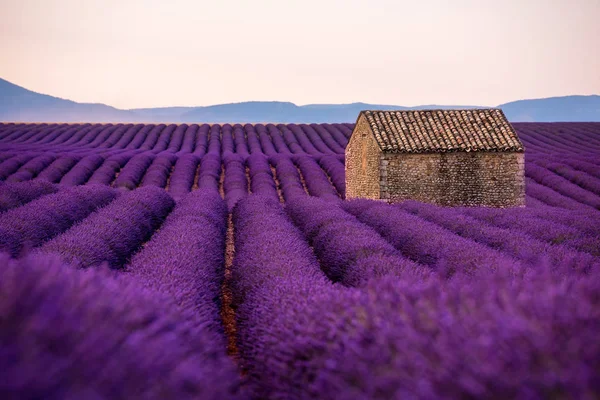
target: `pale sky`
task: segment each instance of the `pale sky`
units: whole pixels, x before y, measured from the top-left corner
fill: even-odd
[[[122,108],[205,105],[252,100],[292,101],[297,104],[361,102],[402,105],[441,104],[494,106],[512,100],[578,94],[600,94],[600,0],[288,0],[209,1],[169,0],[0,0],[0,77],[35,91],[83,102],[99,102]]]

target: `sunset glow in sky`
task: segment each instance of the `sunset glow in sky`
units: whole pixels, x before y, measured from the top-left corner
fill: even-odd
[[[292,101],[297,104],[362,102],[403,105],[442,104],[493,106],[518,99],[580,94],[600,94],[600,0],[423,0],[295,0],[207,1],[177,0],[0,0],[0,77],[32,90],[82,102],[101,102],[121,108],[206,105],[252,100]]]

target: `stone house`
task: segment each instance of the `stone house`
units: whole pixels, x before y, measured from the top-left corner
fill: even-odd
[[[498,207],[525,206],[524,149],[514,129],[500,109],[464,109],[460,110],[361,111],[345,152],[346,198],[368,198],[397,202],[410,199],[446,206],[489,206]]]

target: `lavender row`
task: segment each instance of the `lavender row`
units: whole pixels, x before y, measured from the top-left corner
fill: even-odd
[[[270,157],[276,154],[306,154],[317,157],[325,155],[342,154],[354,125],[350,124],[262,124],[250,125],[231,124],[198,125],[106,124],[32,124],[10,127],[0,138],[5,143],[31,146],[41,149],[51,147],[91,149],[139,149],[156,152],[166,151],[184,154],[192,152],[200,157],[209,151],[207,138],[218,136],[225,138],[226,145],[219,148],[222,153],[228,151],[237,153],[245,157],[250,154],[261,153]],[[565,129],[558,124],[547,126],[539,124],[514,124],[530,154],[586,156],[594,156],[600,149],[596,128],[579,126]]]
[[[200,159],[200,164],[197,183],[198,188],[210,190],[215,192],[219,192],[222,163],[221,158],[218,154],[210,153]]]
[[[350,290],[327,284],[318,273],[309,249],[293,232],[285,218],[276,219],[280,209],[276,201],[259,199],[253,196],[239,203],[234,212],[236,234],[235,283],[243,297],[238,300],[238,345],[256,398],[322,398],[469,397],[547,397],[557,392],[576,397],[597,390],[594,377],[600,346],[587,344],[599,333],[597,326],[588,322],[595,319],[594,301],[599,288],[597,279],[572,273],[567,267],[554,272],[535,267],[540,279],[529,279],[530,270],[511,263],[498,265],[497,271],[481,270],[477,281],[461,274],[448,281],[432,275],[417,279],[389,277],[372,281],[362,290]],[[538,368],[541,358],[559,367],[555,375],[549,376],[546,368]]]
[[[59,190],[56,186],[44,181],[33,181],[31,182],[9,183],[4,183],[0,182],[0,213],[26,204],[45,195],[54,193]]]
[[[270,163],[275,167],[276,173],[276,177],[286,202],[298,197],[308,196],[307,192],[303,185],[297,168],[289,157],[279,156],[274,156],[269,159]]]
[[[114,149],[123,149],[132,142],[137,135],[141,132],[145,126],[144,124],[136,124],[138,125],[131,126],[124,134],[117,138],[118,139],[114,145],[106,145],[102,146]]]
[[[173,167],[177,158],[173,153],[165,152],[157,155],[146,171],[140,186],[146,186],[150,185],[165,188],[166,186]]]
[[[274,352],[274,344],[272,338],[277,336],[276,331],[282,328],[276,322],[278,317],[277,308],[283,308],[312,292],[317,293],[327,290],[331,284],[320,270],[317,260],[302,235],[287,218],[278,201],[260,196],[253,195],[239,201],[233,212],[233,222],[235,229],[235,256],[232,269],[232,284],[233,304],[236,311],[237,335],[237,344],[241,359],[242,368],[247,371],[254,398],[272,398],[276,394],[283,395],[277,386],[282,380],[289,382],[294,380],[290,370],[286,368],[289,352]],[[288,290],[292,284],[295,290]]]
[[[193,154],[199,157],[203,156],[207,152],[208,146],[208,138],[210,127],[206,124],[204,124],[199,127]]]
[[[5,179],[14,173],[23,165],[35,157],[35,155],[28,153],[20,154],[14,157],[8,159],[1,163],[0,164],[0,181],[7,180]]]
[[[563,274],[536,270],[536,279],[527,278],[531,271],[525,268],[514,269],[510,265],[498,265],[498,272],[485,271],[475,283],[470,277],[462,276],[446,281],[432,277],[425,281],[400,280],[390,277],[374,281],[363,290],[301,290],[295,282],[279,283],[277,293],[266,293],[252,320],[258,325],[250,339],[266,354],[256,360],[262,389],[261,398],[461,398],[546,398],[558,395],[576,398],[599,391],[595,372],[599,366],[600,346],[595,339],[598,331],[595,302],[600,285],[593,277],[572,275],[567,268]],[[504,269],[513,269],[514,275],[502,273]],[[553,373],[549,374],[547,365],[553,365]]]
[[[318,197],[328,201],[336,201],[340,199],[336,190],[332,185],[327,176],[317,162],[312,157],[302,156],[294,157],[294,161],[304,177],[305,182],[310,195]]]
[[[426,275],[430,272],[422,266],[405,258],[373,229],[361,223],[353,216],[347,213],[338,206],[315,198],[307,198],[289,202],[285,205],[287,213],[302,232],[311,245],[320,262],[321,268],[328,277],[334,282],[339,282],[346,286],[356,287],[364,285],[373,278],[393,274],[401,277],[405,275]]]
[[[40,130],[35,131],[30,133],[27,137],[20,137],[15,141],[24,144],[30,144],[33,142],[38,143],[42,143],[48,138],[54,139],[58,134],[62,134],[74,128],[79,129],[81,125],[77,124],[74,127],[69,125],[64,125],[53,127],[48,127],[48,129]]]
[[[220,127],[217,125],[212,125],[210,128],[208,141],[207,145],[207,149],[206,153],[211,154],[220,155],[221,153]]]
[[[265,126],[259,123],[255,128],[251,125],[246,125],[246,129],[248,133],[248,138],[249,144],[253,154],[263,153],[268,156],[277,154],[271,135],[272,129],[276,129],[273,125]],[[271,126],[271,131],[269,129]]]
[[[246,196],[248,193],[248,175],[247,177],[243,158],[241,156],[230,153],[225,155],[223,159],[224,177],[223,187],[226,201],[229,209],[232,210],[236,203]]]
[[[218,333],[223,350],[225,348],[220,316],[220,307],[219,296],[224,273],[225,238],[227,219],[227,209],[224,201],[216,193],[199,190],[184,197],[177,205],[162,225],[160,230],[130,262],[125,271],[146,286],[169,295],[182,309],[189,309],[206,328]]]
[[[407,258],[421,264],[426,265],[435,270],[442,276],[451,277],[456,273],[473,275],[496,269],[500,266],[518,265],[518,261],[474,241],[459,236],[435,224],[401,210],[393,206],[369,200],[353,200],[343,203],[343,209],[352,214],[362,222],[373,228]]]
[[[37,176],[55,160],[57,156],[51,155],[40,155],[30,160],[24,164],[13,174],[8,177],[6,181],[9,182],[21,182],[31,180]]]
[[[576,211],[556,209],[554,209],[550,212],[534,210],[536,216],[548,220],[567,226],[575,228],[587,235],[591,235],[596,237],[600,236],[600,215],[594,210],[587,211],[587,210]]]
[[[295,153],[306,153],[315,156],[324,154],[316,148],[308,137],[304,134],[302,132],[300,128],[294,124],[289,124],[285,125],[281,124],[277,126],[284,134],[283,136],[291,150]],[[295,142],[296,144],[295,148],[299,150],[294,151],[293,147]]]
[[[526,163],[525,168],[526,174],[537,182],[549,187],[561,194],[570,197],[579,202],[592,207],[596,209],[600,209],[600,197],[586,190],[551,172],[544,168],[531,163]]]
[[[96,147],[101,148],[109,148],[116,147],[116,145],[121,139],[129,137],[129,132],[138,130],[138,127],[130,124],[120,125],[116,130],[112,132],[110,136],[106,138],[106,140],[98,144]]]
[[[271,156],[276,154],[305,153],[314,155],[329,154],[343,154],[347,139],[337,126],[326,124],[275,125],[249,124],[242,126],[236,123],[233,127],[229,124],[209,126],[205,124],[201,126],[184,124],[178,125],[127,124],[103,125],[79,124],[45,125],[41,124],[24,130],[5,135],[6,143],[26,143],[32,145],[58,146],[76,146],[89,148],[138,149],[144,150],[181,152],[186,153],[193,152],[200,156],[209,150],[202,142],[209,136],[218,134],[226,138],[227,145],[221,150],[236,152],[243,156],[256,153],[261,153]]]
[[[150,186],[138,189],[122,195],[112,203],[91,215],[82,222],[63,234],[48,242],[39,249],[40,254],[58,254],[66,262],[78,267],[87,267],[106,263],[113,268],[122,267],[130,255],[138,250],[141,244],[145,242],[161,224],[174,205],[172,198],[162,189]]]
[[[570,267],[575,270],[585,272],[595,268],[600,268],[600,264],[592,255],[576,251],[563,245],[547,243],[533,238],[514,229],[503,229],[487,225],[476,219],[462,214],[457,210],[438,207],[423,203],[408,201],[401,204],[400,207],[443,227],[463,237],[468,238],[485,245],[499,250],[528,264],[547,262],[554,266]]]
[[[318,124],[319,126],[323,126],[330,134],[333,139],[334,139],[344,150],[347,145],[349,137],[345,135],[337,124],[330,124],[324,123],[326,124]],[[342,155],[345,152],[341,152]]]
[[[232,130],[232,126],[229,124],[224,124],[221,128],[221,152],[224,156],[228,154],[233,154],[236,152],[235,149],[233,135]]]
[[[64,175],[60,181],[61,184],[68,185],[81,185],[87,182],[94,172],[97,169],[101,166],[104,161],[104,157],[97,155],[91,155],[83,158],[71,169]]]
[[[525,197],[525,203],[526,207],[531,208],[547,208],[548,206],[549,205],[528,194],[526,194]]]
[[[271,285],[270,280],[278,281],[285,280],[305,281],[316,286],[330,286],[329,281],[320,269],[318,262],[301,232],[293,225],[277,200],[257,195],[251,195],[240,201],[233,210],[233,222],[235,229],[235,257],[232,271],[234,304],[239,305],[244,304],[249,296],[253,296],[255,291],[266,285]]]
[[[566,179],[582,188],[591,192],[596,195],[600,195],[600,179],[599,179],[584,172],[578,171],[571,167],[565,164],[542,160],[540,160],[535,163],[545,168]]]
[[[330,150],[330,152],[338,154],[344,154],[346,142],[338,135],[337,140],[327,128],[322,125],[318,124],[311,124],[307,127],[314,131],[320,137]]]
[[[125,146],[125,150],[135,150],[139,149],[142,150],[142,146],[146,145],[147,147],[143,150],[148,150],[151,148],[146,144],[152,138],[156,139],[159,133],[164,129],[165,125],[163,124],[156,125],[145,125],[132,140],[130,143]]]
[[[144,151],[150,151],[156,144],[161,133],[168,127],[164,124],[159,124],[150,129],[145,136],[143,141],[134,148],[131,144],[126,147],[126,149],[138,149]]]
[[[281,138],[286,148],[288,148],[291,153],[296,154],[305,152],[304,148],[301,145],[298,140],[294,135],[293,132],[284,125],[278,125],[277,127],[281,134]]]
[[[586,173],[596,178],[600,179],[600,169],[598,165],[591,162],[586,161],[579,159],[563,159],[563,161],[571,167],[575,169]]]
[[[576,211],[585,209],[594,210],[594,209],[573,199],[572,198],[561,194],[551,188],[538,183],[530,178],[525,177],[526,185],[526,194],[542,202],[547,205]]]
[[[113,187],[133,190],[138,186],[151,163],[154,159],[154,155],[147,152],[136,155],[124,166],[116,178],[113,183]]]
[[[274,149],[275,148],[276,152],[281,154],[288,155],[292,154],[293,152],[286,142],[284,138],[283,134],[278,128],[271,124],[266,126],[268,134],[271,138]]]
[[[2,163],[10,158],[14,157],[15,155],[15,153],[10,152],[3,151],[5,152],[0,153],[0,163]]]
[[[518,129],[519,134],[525,139],[535,144],[534,149],[547,149],[553,152],[569,153],[573,154],[588,150],[587,146],[583,146],[577,143],[577,138],[570,138],[571,140],[566,141],[559,136],[545,131],[541,126],[532,126],[526,126]]]
[[[68,155],[58,157],[55,161],[54,161],[45,169],[37,175],[36,179],[44,180],[53,183],[58,183],[63,177],[69,171],[82,159],[78,156]]]
[[[131,153],[123,153],[106,158],[108,159],[97,169],[94,172],[87,182],[89,184],[102,184],[110,186],[114,180],[117,175],[121,170],[129,161],[133,156]]]
[[[318,161],[322,168],[329,178],[336,189],[339,195],[343,198],[345,197],[345,170],[343,161],[340,162],[337,157],[329,156],[320,157]]]
[[[177,126],[174,130],[170,139],[167,143],[167,147],[165,150],[169,152],[173,152],[174,153],[179,151],[182,145],[185,133],[187,131],[188,125],[186,124],[182,124]]]
[[[249,170],[251,186],[251,193],[260,195],[265,197],[269,197],[277,200],[279,199],[277,189],[268,159],[264,155],[259,154],[249,156],[246,160],[246,164]]]
[[[169,185],[169,192],[176,202],[178,201],[191,191],[196,179],[196,174],[198,167],[200,161],[198,157],[192,154],[186,154],[179,157],[175,163],[173,172],[170,178]]]
[[[152,152],[159,153],[166,150],[169,145],[170,140],[176,128],[176,125],[170,124],[161,132],[156,141],[156,142],[152,148]]]
[[[93,148],[97,148],[100,144],[107,140],[112,134],[114,132],[122,126],[122,124],[115,124],[104,129],[98,132],[95,136],[91,137],[85,136],[82,140],[78,145],[82,145],[85,147]]]
[[[596,235],[584,236],[579,229],[535,216],[490,208],[469,208],[461,210],[462,213],[494,226],[506,229],[519,231],[534,238],[548,243],[553,245],[560,244],[579,251],[590,252],[594,255],[600,255],[600,236]]]
[[[250,155],[248,144],[246,138],[246,134],[245,130],[244,130],[246,126],[252,127],[252,125],[247,125],[243,127],[239,124],[233,125],[232,135],[233,145],[235,149],[235,153],[245,158]],[[247,138],[250,140],[250,137]]]
[[[316,155],[321,154],[331,154],[332,152],[325,144],[318,134],[313,129],[306,125],[299,126],[295,124],[288,124],[288,128],[295,134],[299,142],[303,147],[308,154]]]
[[[199,127],[197,124],[191,124],[186,130],[184,134],[180,149],[179,148],[178,154],[188,154],[193,152],[196,143],[196,139]],[[170,146],[172,150],[174,148]]]
[[[90,139],[95,137],[98,133],[107,128],[105,125],[95,125],[90,128],[92,129],[77,130],[73,135],[69,137],[65,140],[60,143],[61,147],[65,147],[78,146],[82,144],[88,138]]]
[[[141,398],[154,399],[165,398],[188,399],[239,399],[239,378],[231,362],[225,355],[218,336],[193,319],[186,310],[181,310],[169,297],[142,287],[133,280],[104,270],[75,270],[57,259],[43,256],[31,257],[18,261],[8,259],[6,255],[0,255],[0,305],[4,321],[0,328],[0,345],[4,356],[0,358],[0,368],[3,376],[2,393],[4,398],[16,399],[35,398],[99,398],[124,399]]]
[[[25,250],[38,246],[55,236],[65,231],[75,223],[82,220],[95,210],[107,204],[115,198],[115,192],[108,187],[95,185],[68,188],[53,194],[46,195],[23,206],[8,211],[0,215],[0,251],[6,251],[14,257],[19,255]]]

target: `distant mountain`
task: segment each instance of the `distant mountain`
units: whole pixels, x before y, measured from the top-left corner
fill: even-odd
[[[581,122],[600,121],[600,96],[596,95],[584,96],[572,95],[574,96],[555,97],[542,99],[526,100],[521,100],[503,104],[497,107],[502,109],[509,120],[513,122],[528,122],[581,121]]]
[[[129,111],[121,110],[102,104],[80,103],[34,92],[9,82],[0,78],[0,121],[42,122],[78,122],[82,121],[91,122],[132,121],[142,120],[137,115]]]
[[[431,108],[472,108],[476,106],[430,106],[408,107],[393,105],[385,105],[361,103],[341,104],[315,104],[299,106],[289,102],[246,102],[202,107],[197,107],[180,115],[182,122],[210,121],[219,122],[247,122],[251,123],[266,122],[278,122],[297,123],[308,122],[313,123],[336,122],[355,122],[360,111],[365,109],[380,110],[399,110]]]
[[[289,102],[276,102],[256,101],[196,107],[171,107],[122,110],[102,104],[80,103],[34,92],[9,82],[0,78],[0,121],[45,122],[161,122],[188,123],[211,122],[216,123],[257,122],[291,123],[354,122],[359,112],[366,109],[404,110],[411,109],[458,108],[480,108],[480,106],[451,106],[429,105],[410,107],[361,103],[341,104],[314,104],[299,106]],[[500,105],[509,119],[514,122],[525,121],[600,121],[600,96],[571,96],[517,101]]]
[[[245,102],[243,103],[227,104],[196,108],[181,115],[183,122],[204,121],[227,122],[247,122],[251,123],[266,122],[288,122],[292,123],[309,122],[319,123],[324,122],[355,122],[360,110],[371,108],[404,109],[404,107],[395,106],[371,105],[360,103],[341,105],[312,105],[298,106],[289,102]]]

